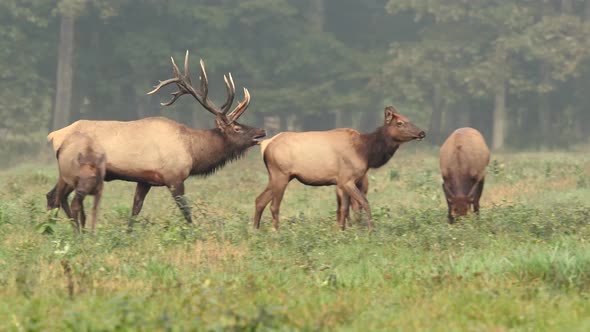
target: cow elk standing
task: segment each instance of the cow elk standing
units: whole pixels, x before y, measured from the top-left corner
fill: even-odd
[[[133,121],[95,121],[81,120],[49,134],[48,138],[56,151],[71,132],[78,131],[85,133],[103,146],[109,159],[107,166],[105,181],[123,180],[137,183],[132,210],[132,216],[139,214],[146,196],[152,186],[167,186],[188,223],[192,222],[190,209],[184,196],[184,181],[191,175],[200,175],[205,176],[213,173],[227,163],[240,157],[252,146],[259,144],[259,139],[266,135],[264,130],[247,126],[237,122],[238,118],[245,112],[250,102],[250,93],[244,88],[244,99],[229,113],[235,97],[235,87],[232,76],[224,77],[228,100],[219,108],[208,97],[208,81],[203,60],[201,60],[200,85],[198,89],[193,88],[188,69],[188,61],[189,55],[187,50],[185,58],[183,75],[172,58],[174,78],[163,81],[147,94],[153,94],[168,84],[176,84],[178,88],[170,101],[161,105],[166,106],[172,105],[180,96],[187,94],[192,95],[204,108],[215,116],[216,128],[205,130],[196,130],[164,117],[151,117]],[[48,200],[55,195],[55,188],[47,194]]]
[[[65,139],[56,153],[59,170],[59,177],[54,205],[62,207],[69,218],[73,217],[75,229],[79,232],[81,228],[85,228],[86,220],[83,203],[85,196],[90,195],[94,195],[94,201],[91,219],[91,228],[93,232],[96,226],[97,212],[101,197],[103,188],[103,181],[106,171],[106,157],[103,148],[88,136],[82,133],[74,132]],[[76,192],[69,210],[67,198],[72,191]]]
[[[449,223],[454,223],[455,217],[467,215],[471,204],[475,213],[479,213],[480,206],[479,202],[483,191],[485,179],[485,171],[490,159],[490,153],[487,145],[481,133],[475,129],[471,128],[461,128],[454,131],[443,144],[440,150],[440,168],[443,181],[443,189],[448,205],[448,217]]]
[[[425,137],[425,132],[414,125],[405,117],[399,114],[393,106],[387,106],[384,111],[385,115],[384,124],[372,133],[362,134],[353,129],[336,129],[327,131],[305,132],[287,132],[281,133],[262,143],[263,157],[269,176],[269,182],[264,191],[255,200],[254,228],[259,228],[262,212],[272,200],[271,209],[274,227],[278,229],[279,219],[279,209],[284,192],[289,182],[294,178],[307,185],[316,186],[336,185],[337,201],[338,205],[337,220],[341,228],[345,229],[351,201],[356,202],[367,214],[369,228],[372,228],[370,207],[366,197],[366,174],[369,168],[379,168],[389,161],[402,143],[416,139],[420,140]]]

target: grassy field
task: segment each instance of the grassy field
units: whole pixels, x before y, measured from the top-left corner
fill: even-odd
[[[266,173],[257,149],[212,177],[187,180],[187,194],[192,204],[195,226],[187,226],[166,189],[154,188],[149,195],[139,219],[129,220],[134,184],[113,181],[106,186],[96,235],[75,236],[66,219],[49,220],[45,208],[45,194],[56,182],[56,166],[27,165],[0,172],[0,331],[194,330],[436,330],[499,331],[510,330],[543,331],[590,331],[590,154],[543,153],[493,155],[482,200],[482,216],[464,218],[454,225],[448,225],[435,150],[417,152],[403,147],[387,166],[370,173],[370,199],[376,230],[369,234],[365,221],[355,222],[344,232],[338,230],[335,220],[336,199],[333,188],[311,188],[292,182],[283,200],[280,231],[273,231],[268,210],[264,213],[261,231],[252,230],[253,201],[266,184]]]

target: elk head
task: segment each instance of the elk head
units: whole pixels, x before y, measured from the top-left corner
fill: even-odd
[[[410,141],[415,139],[422,140],[426,135],[424,131],[416,126],[410,122],[410,120],[398,113],[396,109],[392,106],[387,106],[384,110],[384,126],[389,137],[395,141],[402,143]]]
[[[235,97],[235,87],[231,72],[228,76],[224,75],[224,80],[227,92],[227,100],[221,107],[217,107],[208,97],[208,80],[205,68],[204,61],[200,59],[200,87],[197,89],[193,88],[189,73],[188,65],[189,53],[187,49],[184,64],[184,74],[181,73],[173,58],[171,57],[174,77],[170,79],[160,82],[148,95],[154,94],[162,87],[173,83],[177,85],[178,90],[172,93],[172,98],[169,102],[161,103],[162,107],[171,105],[181,96],[185,94],[190,94],[207,110],[215,116],[216,127],[220,130],[226,139],[234,146],[239,149],[246,148],[260,143],[260,139],[266,136],[266,132],[262,129],[257,128],[238,123],[237,120],[245,111],[248,107],[250,102],[250,95],[248,89],[244,88],[244,99],[229,113]]]
[[[446,184],[443,184],[447,197],[448,204],[450,205],[450,214],[453,218],[467,215],[469,211],[470,207],[474,202],[474,195],[477,188],[477,183],[473,185],[470,191],[467,195],[461,194],[454,194],[453,191],[448,188]]]
[[[96,190],[97,184],[105,177],[106,162],[106,158],[104,154],[97,155],[91,154],[86,154],[79,153],[77,158],[79,166],[78,178],[76,190],[77,193],[82,195],[93,194]]]
[[[464,216],[468,214],[469,208],[473,201],[472,199],[467,196],[453,196],[448,198],[449,203],[451,207],[450,212],[451,216],[454,217]]]

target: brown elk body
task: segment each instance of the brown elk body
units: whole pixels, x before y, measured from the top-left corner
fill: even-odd
[[[190,209],[184,196],[184,181],[191,175],[209,175],[229,162],[242,156],[250,147],[259,144],[259,139],[265,136],[264,130],[241,124],[236,121],[249,106],[250,98],[248,90],[244,89],[245,99],[237,105],[235,109],[228,113],[235,97],[235,87],[230,73],[229,78],[224,77],[228,96],[226,102],[219,108],[207,97],[208,85],[204,64],[201,59],[201,83],[199,89],[193,88],[188,71],[188,50],[185,59],[185,71],[182,75],[172,59],[175,77],[161,82],[150,94],[157,92],[163,86],[174,83],[179,87],[170,101],[161,105],[169,106],[184,94],[190,94],[206,109],[215,115],[216,129],[197,130],[163,117],[152,117],[134,121],[97,121],[81,120],[49,134],[48,139],[56,150],[71,133],[77,131],[85,133],[103,146],[109,159],[106,170],[106,181],[123,180],[137,183],[132,210],[132,216],[139,214],[146,196],[152,186],[164,186],[168,187],[187,222],[192,222]],[[55,188],[47,194],[48,203],[55,194]]]
[[[54,205],[61,206],[69,217],[74,219],[75,227],[77,231],[85,227],[86,221],[86,217],[83,205],[84,198],[88,195],[94,195],[94,201],[91,218],[91,229],[94,230],[96,225],[97,212],[101,197],[103,188],[103,182],[106,171],[106,156],[102,147],[87,135],[79,132],[74,132],[65,139],[56,153],[59,171],[59,177]],[[69,210],[67,198],[72,191],[76,192]]]
[[[475,129],[471,128],[461,128],[454,131],[441,146],[440,153],[440,168],[443,181],[443,188],[448,206],[448,218],[450,223],[454,222],[455,217],[462,216],[467,214],[471,205],[475,213],[479,213],[479,202],[483,191],[486,172],[486,168],[489,163],[490,155],[489,149],[481,133]]]
[[[326,131],[304,132],[283,132],[263,142],[263,157],[269,176],[269,182],[264,191],[255,200],[254,228],[259,228],[262,212],[271,201],[271,210],[274,228],[278,228],[279,210],[285,189],[293,178],[306,185],[317,186],[335,185],[338,205],[337,220],[341,228],[345,229],[351,201],[356,202],[367,213],[368,225],[372,228],[370,207],[366,197],[367,179],[366,174],[369,168],[378,168],[388,162],[403,142],[425,138],[425,133],[396,111],[394,107],[389,106],[385,108],[385,124],[372,133],[362,134],[353,129],[338,129]]]

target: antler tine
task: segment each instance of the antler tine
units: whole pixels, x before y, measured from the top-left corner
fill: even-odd
[[[172,56],[171,58],[171,62],[173,66],[173,72],[174,78],[168,79],[164,81],[160,81],[160,83],[156,86],[155,86],[153,90],[147,93],[149,95],[153,94],[158,91],[163,87],[170,84],[175,83],[179,83],[181,80],[180,73],[178,68]],[[180,95],[177,97],[172,99],[175,101]],[[164,106],[164,102],[160,104]],[[165,105],[167,106],[172,104],[165,103],[169,105]],[[186,62],[185,65],[186,67]]]
[[[160,81],[160,83],[156,86],[155,86],[153,90],[147,93],[149,95],[153,94],[159,90],[160,90],[161,87],[174,83],[178,82],[178,79],[176,78],[171,78],[173,79],[168,79],[164,81]]]
[[[200,59],[201,76],[200,79],[201,82],[200,87],[203,95],[203,99],[206,99],[208,94],[208,80],[203,59]]]
[[[189,68],[189,50],[186,50],[184,65],[184,77],[191,86],[192,84],[192,82],[190,77]]]
[[[224,75],[224,79],[228,96],[226,102],[221,106],[221,110],[223,114],[227,113],[231,107],[235,98],[235,85],[231,73],[229,73],[229,82],[228,80],[226,76],[227,75]]]
[[[180,71],[178,67],[175,62],[173,57],[171,57],[171,61],[173,66],[173,73],[175,77],[175,78],[180,79]]]
[[[167,102],[161,102],[160,105],[163,106],[169,106],[173,104],[179,97],[183,95],[183,94],[180,90],[173,93],[172,92],[173,98]]]
[[[243,88],[244,92],[244,98],[228,116],[228,117],[232,122],[237,120],[245,111],[248,107],[250,102],[250,94],[247,88]]]

